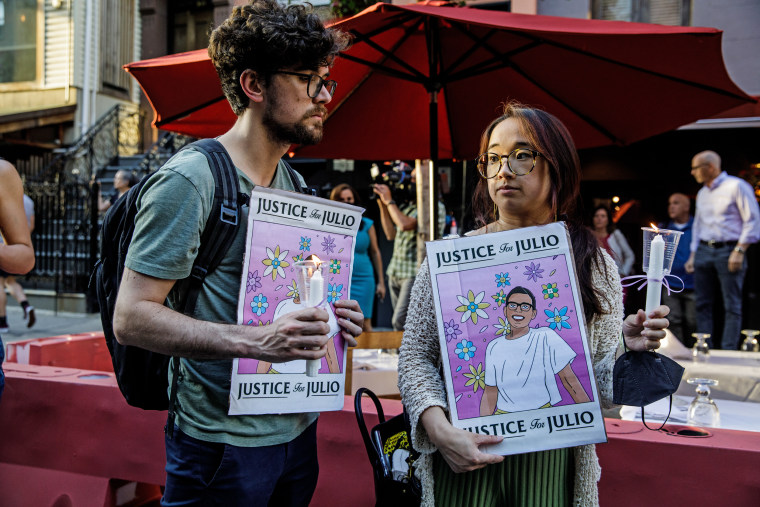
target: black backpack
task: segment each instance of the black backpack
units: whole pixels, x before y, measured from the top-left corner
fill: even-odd
[[[116,339],[113,332],[113,314],[127,254],[133,235],[137,210],[136,202],[139,194],[149,176],[146,176],[110,207],[104,218],[101,234],[101,255],[93,273],[105,339],[112,359],[113,368],[121,392],[130,405],[149,410],[170,410],[170,419],[173,406],[167,394],[169,356],[149,351],[138,347],[121,345]],[[241,205],[248,204],[249,196],[240,193],[236,169],[224,147],[214,139],[203,139],[190,144],[182,149],[193,149],[202,153],[207,157],[215,182],[214,202],[201,237],[201,244],[188,280],[188,290],[182,306],[178,310],[188,315],[192,313],[206,276],[216,269],[231,245],[241,218]],[[285,162],[293,187],[305,193],[307,189],[301,185],[294,170]],[[176,382],[173,382],[171,396],[172,403],[176,393]]]

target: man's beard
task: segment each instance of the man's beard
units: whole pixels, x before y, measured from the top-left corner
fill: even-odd
[[[309,145],[314,145],[321,141],[323,133],[323,128],[321,124],[316,125],[314,128],[310,129],[303,123],[312,116],[316,112],[321,112],[324,118],[327,114],[326,108],[322,105],[318,105],[308,111],[301,120],[293,124],[286,124],[279,121],[275,118],[274,109],[279,105],[276,96],[272,94],[265,110],[262,121],[271,140],[278,143],[288,144]]]

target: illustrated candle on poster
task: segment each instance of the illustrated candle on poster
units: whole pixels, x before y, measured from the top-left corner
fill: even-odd
[[[302,194],[260,187],[255,187],[251,194],[246,241],[246,251],[238,303],[238,323],[250,326],[268,326],[291,312],[315,306],[322,308],[328,313],[330,330],[326,356],[318,360],[297,360],[275,363],[246,358],[234,359],[231,381],[229,415],[260,414],[340,410],[344,403],[346,347],[340,333],[334,306],[335,301],[350,298],[350,285],[355,239],[361,220],[363,209],[347,204]]]
[[[647,315],[659,305],[661,301],[662,288],[665,276],[669,275],[679,240],[683,232],[664,229],[659,229],[651,223],[651,228],[642,227],[644,248],[643,267],[647,280],[647,287],[645,309]]]
[[[505,455],[604,442],[606,435],[586,332],[584,315],[568,232],[563,223],[426,243],[447,395],[452,425],[474,433],[503,436],[502,443],[489,447],[484,451]]]

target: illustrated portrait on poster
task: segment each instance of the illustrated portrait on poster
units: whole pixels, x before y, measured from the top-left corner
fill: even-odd
[[[234,359],[233,366],[230,413],[284,413],[314,410],[337,410],[343,407],[346,349],[332,304],[339,299],[349,299],[355,237],[363,210],[354,206],[315,197],[256,187],[252,193],[246,248],[245,265],[238,303],[238,320],[241,325],[262,326],[274,323],[284,315],[314,305],[308,304],[298,282],[298,266],[308,260],[321,265],[320,282],[326,286],[319,307],[327,311],[330,330],[326,356],[319,360],[314,378],[306,375],[307,360],[273,363],[246,358]]]
[[[562,223],[513,231],[427,243],[445,377],[453,425],[480,433],[497,434],[515,440],[492,451],[507,454],[604,441],[606,437],[586,337],[584,316],[578,291],[569,239]]]

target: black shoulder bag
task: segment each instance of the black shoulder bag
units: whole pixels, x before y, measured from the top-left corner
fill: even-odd
[[[355,394],[354,405],[357,421],[373,471],[376,500],[376,507],[406,507],[419,506],[421,502],[421,484],[415,474],[415,463],[420,455],[411,445],[411,429],[406,411],[386,421],[382,407],[376,395],[368,389],[361,388]],[[361,406],[362,397],[366,393],[374,403],[378,413],[379,423],[368,432]]]

